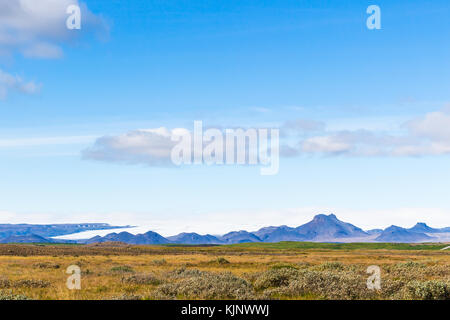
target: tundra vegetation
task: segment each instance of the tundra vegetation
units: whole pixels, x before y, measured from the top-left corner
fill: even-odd
[[[118,243],[109,243],[89,245],[12,245],[0,245],[0,300],[47,299],[184,299],[342,299],[450,299],[450,251],[441,249],[449,244],[334,244],[283,242],[266,244],[245,244],[225,246],[137,246]],[[66,267],[77,264],[81,269],[81,290],[69,290],[66,286]],[[369,265],[378,265],[381,269],[381,290],[369,290],[366,283],[369,276],[366,272]]]

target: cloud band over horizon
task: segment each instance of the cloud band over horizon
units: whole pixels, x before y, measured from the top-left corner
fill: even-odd
[[[293,157],[317,155],[322,156],[371,157],[413,157],[450,155],[450,114],[445,110],[428,113],[399,125],[397,133],[364,129],[328,131],[325,123],[315,121],[300,119],[283,123],[280,127],[282,133],[283,143],[281,147],[280,155],[286,157]],[[170,129],[162,127],[155,129],[149,129],[133,130],[120,135],[100,137],[95,141],[94,145],[82,151],[83,159],[130,164],[144,164],[150,166],[170,165],[170,153],[175,144],[172,138],[180,132],[190,132],[187,128]]]

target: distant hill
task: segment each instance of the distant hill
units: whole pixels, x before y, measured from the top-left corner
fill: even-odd
[[[246,231],[241,231],[231,232],[221,237],[217,237],[210,235],[204,235],[204,236],[194,233],[182,233],[178,235],[166,238],[154,232],[150,231],[144,234],[133,235],[127,232],[118,233],[112,233],[102,237],[97,236],[83,242],[86,243],[106,242],[117,241],[132,244],[165,244],[169,243],[184,244],[227,244],[251,242],[261,242],[261,240],[255,235]]]
[[[222,241],[216,237],[208,234],[209,235],[200,235],[196,233],[182,233],[175,236],[168,237],[167,239],[172,242],[174,243],[181,244],[220,244],[224,242]]]
[[[391,226],[384,230],[375,240],[381,242],[403,242],[401,243],[410,242],[416,242],[427,241],[433,238],[424,233],[411,231],[407,230],[407,229],[396,226]]]
[[[102,237],[97,236],[86,241],[85,243],[108,242],[121,242],[131,244],[163,244],[170,243],[170,241],[155,232],[149,231],[147,233],[134,235],[130,233],[126,232],[116,233],[112,233]]]
[[[296,228],[293,228],[286,226],[275,227],[265,227],[253,233],[264,242],[269,242],[292,241],[305,241],[306,239],[304,235],[300,234]]]
[[[252,233],[242,230],[240,231],[236,231],[228,233],[219,238],[219,239],[225,243],[233,244],[236,243],[257,242],[262,242],[262,241],[259,237]]]
[[[53,242],[53,240],[46,238],[40,236],[35,234],[30,234],[32,235],[12,235],[6,238],[2,239],[0,239],[0,243],[49,243]]]
[[[327,215],[321,214],[315,216],[312,221],[296,228],[286,226],[274,227],[269,227],[263,228],[253,233],[256,235],[264,242],[295,241],[309,241],[332,240],[341,238],[358,237],[364,237],[370,235],[358,227],[357,227],[349,223],[342,222],[333,214]]]
[[[321,215],[316,215],[312,221],[305,224],[296,228],[296,231],[301,235],[307,240],[329,240],[342,238],[355,237],[361,237],[368,236],[368,233],[357,227],[349,223],[342,222],[333,214],[328,215],[320,214]]]
[[[414,227],[407,229],[409,231],[423,233],[437,233],[442,232],[440,231],[442,230],[429,227],[428,225],[422,222],[418,222]]]
[[[46,238],[65,235],[75,233],[86,231],[97,230],[101,230],[121,228],[130,227],[126,226],[121,227],[117,226],[112,226],[108,224],[102,223],[83,223],[81,224],[49,224],[45,225],[29,224],[0,224],[0,241],[7,238],[11,236],[15,236],[36,235]]]
[[[383,232],[383,229],[373,229],[365,231],[370,235],[378,234]]]

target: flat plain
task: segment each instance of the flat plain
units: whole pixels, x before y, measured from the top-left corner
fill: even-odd
[[[441,250],[450,244],[408,244],[356,243],[344,244],[297,242],[281,242],[277,243],[257,243],[220,246],[184,246],[176,245],[154,246],[138,246],[119,243],[109,243],[89,245],[49,244],[10,244],[0,245],[0,299],[308,299],[450,299],[450,250]],[[68,290],[66,283],[69,276],[65,271],[72,264],[81,268],[81,290]],[[367,268],[372,265],[380,266],[381,290],[368,290],[367,279],[372,275],[367,273]]]

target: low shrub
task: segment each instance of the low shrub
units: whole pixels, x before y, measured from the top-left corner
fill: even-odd
[[[25,279],[12,281],[7,279],[0,279],[0,288],[46,288],[51,286],[51,282],[43,280]]]
[[[428,281],[413,281],[409,282],[406,286],[405,293],[405,298],[417,299],[428,300],[450,300],[450,284],[443,281],[433,280]]]
[[[20,294],[15,294],[11,292],[0,291],[0,300],[31,300],[30,298],[24,295]]]
[[[55,263],[49,262],[41,262],[33,264],[33,268],[46,269],[59,269],[60,267],[60,265]]]
[[[33,288],[46,288],[51,286],[51,284],[49,281],[41,280],[27,279],[23,279],[25,280],[18,280],[13,282],[13,287],[18,288],[16,287]]]
[[[255,288],[259,290],[268,288],[273,287],[287,286],[292,281],[298,279],[299,273],[298,269],[292,268],[281,268],[277,269],[271,269],[261,274],[261,276],[256,279],[254,283]]]
[[[395,278],[405,278],[413,280],[419,280],[423,278],[423,273],[426,269],[426,264],[410,261],[403,263],[399,263],[394,265],[383,267],[389,275]]]
[[[201,271],[197,269],[178,268],[171,271],[166,274],[166,277],[172,279],[182,279],[194,277],[200,277],[207,274],[207,272]]]
[[[298,265],[283,263],[277,263],[273,265],[270,268],[274,270],[283,269],[285,268],[290,269],[299,269],[300,266]]]
[[[340,262],[326,262],[317,266],[315,269],[322,271],[330,270],[331,271],[341,271],[345,269],[345,265]]]
[[[152,261],[151,264],[157,266],[161,266],[167,264],[167,261],[164,259],[156,259]]]
[[[125,265],[121,266],[115,266],[110,269],[111,272],[116,273],[134,273],[134,269],[130,266]]]
[[[156,289],[153,293],[152,297],[156,299],[175,299],[179,297],[189,299],[250,299],[254,298],[254,290],[249,282],[230,273],[217,273],[201,272],[194,276],[184,278],[176,282],[163,284],[156,288]]]
[[[121,294],[123,295],[114,296],[109,299],[111,300],[143,300],[144,297],[140,295],[128,294]]]
[[[223,265],[228,264],[230,264],[230,262],[226,259],[222,257],[218,257],[220,258],[217,258],[216,262],[219,264]]]
[[[157,285],[161,283],[161,280],[151,273],[147,273],[149,274],[137,274],[131,275],[127,277],[122,278],[122,282],[126,283],[142,285]]]
[[[286,268],[275,270],[269,270],[261,275],[254,283],[255,288],[260,289],[265,289],[262,294],[264,298],[294,297],[309,296],[331,299],[365,299],[372,298],[379,294],[368,289],[366,283],[366,278],[354,272],[332,271],[323,271],[304,269],[299,270],[293,269]],[[329,269],[331,265],[327,265],[325,269]],[[336,265],[331,267],[336,269]]]

